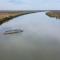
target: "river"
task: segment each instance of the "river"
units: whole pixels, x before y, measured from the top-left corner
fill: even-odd
[[[38,13],[30,14],[19,17],[18,17],[14,19],[9,22],[6,23],[1,26],[0,27],[0,60],[59,60],[60,58],[60,20],[55,18],[51,18],[45,15],[45,12],[42,12]],[[13,29],[17,29],[15,28],[22,29],[23,29],[23,32],[15,34],[9,34],[5,35],[2,33],[6,30]]]

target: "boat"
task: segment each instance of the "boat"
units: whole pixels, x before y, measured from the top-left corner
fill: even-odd
[[[4,32],[4,34],[11,34],[23,32],[23,30],[19,29],[12,29],[14,30],[9,30]]]

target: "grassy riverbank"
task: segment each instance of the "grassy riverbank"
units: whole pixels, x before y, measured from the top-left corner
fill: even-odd
[[[27,14],[39,12],[41,11],[0,11],[0,25],[10,20],[19,16],[21,16]]]
[[[60,19],[60,11],[50,11],[45,14],[50,17],[54,17],[58,19]]]

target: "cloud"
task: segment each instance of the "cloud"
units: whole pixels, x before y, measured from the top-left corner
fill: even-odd
[[[17,4],[22,4],[25,3],[20,0],[10,0],[7,2]]]
[[[56,9],[60,9],[59,4],[60,6],[60,0],[0,0],[0,10],[4,9],[2,10],[6,9],[4,10],[10,10],[8,9],[13,10],[26,9],[45,9],[43,10],[48,9],[46,10],[50,9],[54,9],[52,10]]]

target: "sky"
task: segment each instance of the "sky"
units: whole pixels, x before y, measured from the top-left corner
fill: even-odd
[[[36,10],[34,9],[38,10],[36,9],[43,10],[41,9],[46,10],[50,9],[55,10],[53,9],[58,10],[60,9],[60,0],[0,0],[0,10]]]

